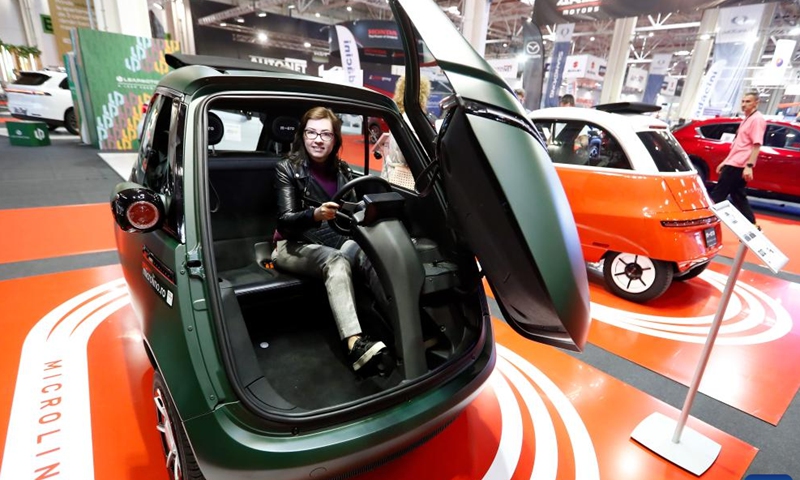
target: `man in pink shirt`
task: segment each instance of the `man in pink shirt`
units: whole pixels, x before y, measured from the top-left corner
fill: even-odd
[[[766,123],[762,114],[757,111],[758,103],[758,93],[748,92],[742,98],[741,107],[745,117],[738,129],[729,154],[723,162],[715,169],[720,176],[715,187],[710,193],[711,199],[716,203],[723,201],[730,196],[731,202],[749,221],[755,224],[755,218],[745,192],[746,183],[753,179],[753,173],[766,128]]]

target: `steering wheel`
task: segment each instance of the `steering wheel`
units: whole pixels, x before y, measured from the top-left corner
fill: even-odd
[[[340,188],[332,197],[331,201],[340,205],[335,217],[328,221],[328,225],[336,232],[342,235],[350,236],[352,232],[355,221],[354,216],[357,204],[350,202],[343,202],[348,205],[342,204],[342,199],[353,189],[363,184],[373,183],[380,186],[386,192],[392,192],[391,184],[383,178],[372,175],[366,175],[349,181]]]

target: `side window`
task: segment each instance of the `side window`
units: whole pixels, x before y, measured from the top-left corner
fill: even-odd
[[[59,87],[61,89],[69,90],[68,78],[66,77],[60,82]]]
[[[221,151],[253,152],[258,150],[259,144],[265,125],[258,113],[239,110],[234,110],[216,109],[212,108],[208,110],[220,120],[222,135],[218,142],[213,145],[214,150]]]
[[[142,168],[144,176],[142,184],[158,193],[167,193],[169,174],[170,134],[173,115],[173,104],[169,98],[162,97],[151,117],[148,118],[148,127],[153,130],[148,131],[147,145],[143,151]]]
[[[731,134],[735,135],[738,129],[739,123],[722,123],[718,124],[705,125],[699,128],[701,133],[705,138],[717,140],[721,140],[724,134]]]
[[[776,148],[784,148],[796,150],[800,150],[800,132],[792,128],[778,125],[768,125],[765,134],[763,144],[765,146]]]
[[[597,125],[581,121],[538,120],[534,122],[539,131],[543,133],[549,156],[554,163],[603,167],[621,169],[631,169],[630,162],[616,139],[609,133]]]

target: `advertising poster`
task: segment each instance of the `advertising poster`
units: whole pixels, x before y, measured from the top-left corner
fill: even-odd
[[[556,26],[555,33],[556,37],[552,52],[549,75],[545,97],[545,107],[556,107],[559,103],[559,92],[566,63],[568,54],[571,46],[571,40],[575,24],[561,24]]]
[[[170,70],[164,59],[165,54],[179,52],[179,42],[83,29],[77,30],[79,75],[87,101],[87,112],[82,112],[88,125],[91,144],[102,150],[133,150],[138,149],[137,126],[142,114],[142,106],[148,103],[158,82]]]
[[[539,26],[532,22],[523,24],[523,37],[525,60],[522,77],[522,84],[525,91],[525,100],[524,105],[526,109],[531,110],[537,109],[541,107],[544,73],[544,52],[541,34]]]
[[[52,29],[55,36],[59,59],[63,58],[63,55],[73,50],[73,47],[70,35],[70,29],[75,28],[89,28],[91,24],[88,5],[92,3],[85,0],[48,0]]]
[[[738,111],[739,102],[746,71],[759,29],[764,8],[763,4],[732,7],[720,9],[718,20],[718,30],[713,55],[713,66],[718,66],[719,70],[716,86],[710,93],[707,104],[703,105],[702,116],[725,115]]]
[[[656,104],[658,94],[660,93],[665,77],[669,70],[672,58],[672,54],[657,54],[653,56],[643,95],[642,102],[650,104]]]

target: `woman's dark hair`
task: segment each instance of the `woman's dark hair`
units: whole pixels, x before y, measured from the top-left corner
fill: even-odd
[[[314,107],[307,111],[301,118],[299,127],[297,128],[289,156],[291,160],[307,159],[307,153],[305,149],[304,138],[304,132],[308,121],[327,119],[331,121],[334,137],[334,144],[330,154],[326,160],[326,166],[334,170],[338,164],[338,154],[342,145],[341,120],[335,115],[333,111],[325,107]]]

